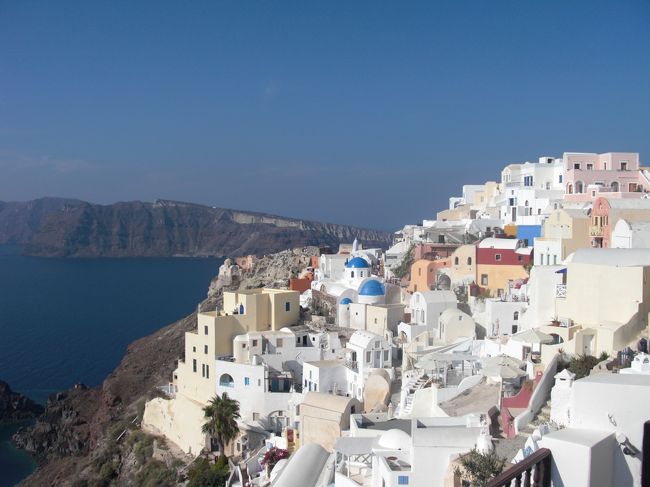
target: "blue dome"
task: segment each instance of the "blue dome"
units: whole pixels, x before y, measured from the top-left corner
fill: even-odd
[[[369,268],[369,265],[366,260],[360,257],[355,257],[351,259],[344,265],[348,268]]]
[[[359,290],[359,295],[366,296],[381,296],[385,294],[385,289],[384,284],[379,281],[375,280],[369,280],[363,284]]]
[[[347,298],[343,298],[340,302],[340,304],[345,305],[352,303],[352,301],[351,299],[346,297]]]

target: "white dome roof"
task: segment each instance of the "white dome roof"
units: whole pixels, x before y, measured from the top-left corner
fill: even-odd
[[[397,450],[406,451],[410,450],[411,440],[410,436],[404,431],[397,429],[390,429],[381,435],[377,444],[382,448],[393,450]]]

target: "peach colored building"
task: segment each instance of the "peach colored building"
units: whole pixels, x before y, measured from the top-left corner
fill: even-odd
[[[414,292],[431,290],[435,287],[436,279],[437,269],[441,267],[441,260],[435,261],[420,259],[413,263],[411,267],[410,280],[407,290],[412,293]]]
[[[592,247],[600,247],[607,248],[611,247],[611,237],[612,231],[619,219],[624,219],[629,222],[646,221],[650,221],[650,199],[609,199],[602,197],[598,197],[593,204],[591,214],[591,224],[589,228],[589,232]]]

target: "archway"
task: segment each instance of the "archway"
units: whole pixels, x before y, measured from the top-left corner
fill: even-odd
[[[230,387],[230,388],[234,387],[234,380],[232,376],[226,373],[221,375],[219,381],[219,386],[224,387]]]

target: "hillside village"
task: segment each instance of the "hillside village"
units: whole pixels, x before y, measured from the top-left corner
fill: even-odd
[[[499,180],[464,186],[434,218],[395,231],[393,246],[386,250],[366,247],[358,239],[337,248],[293,252],[291,276],[272,287],[239,286],[243,271],[257,265],[254,257],[227,259],[218,272],[222,298],[198,312],[196,329],[185,333],[183,355],[160,396],[146,402],[141,428],[166,440],[189,457],[228,457],[228,486],[320,486],[355,487],[509,485],[517,479],[525,485],[605,486],[640,485],[650,466],[640,454],[650,443],[650,356],[648,350],[650,299],[650,171],[641,166],[638,153],[565,153],[559,157],[541,157],[536,161],[506,165]],[[236,429],[225,434],[210,419],[222,401],[237,401]],[[480,480],[472,466],[475,457],[491,460],[493,480]]]

